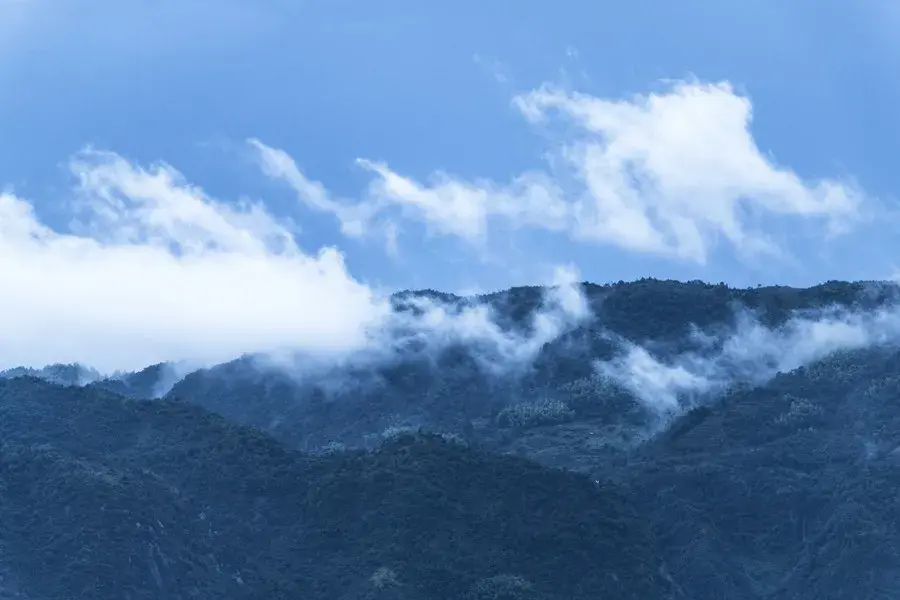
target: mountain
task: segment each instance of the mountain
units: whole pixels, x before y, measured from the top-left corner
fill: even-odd
[[[315,457],[288,450],[266,436],[185,404],[128,400],[96,389],[57,386],[32,377],[0,382],[0,487],[3,499],[0,536],[8,550],[8,568],[41,598],[70,598],[73,593],[102,598],[486,598],[476,590],[515,581],[537,598],[667,597],[671,586],[660,574],[661,564],[648,530],[615,486],[599,486],[586,477],[541,467],[524,460],[487,453],[438,436],[398,436],[369,452],[351,452]]]
[[[248,357],[191,373],[174,385],[167,398],[192,402],[235,421],[261,429],[294,448],[310,451],[336,444],[353,447],[369,447],[385,431],[406,428],[475,435],[484,442],[498,439],[498,424],[513,411],[545,414],[555,406],[566,407],[550,419],[597,422],[609,435],[624,439],[641,438],[650,418],[620,379],[597,377],[595,362],[614,360],[624,343],[647,347],[661,361],[695,350],[715,354],[740,314],[752,314],[761,326],[776,329],[799,313],[836,306],[865,312],[897,301],[897,287],[883,284],[830,282],[810,289],[774,287],[743,290],[695,282],[686,283],[651,280],[602,286],[587,284],[580,286],[593,317],[544,344],[526,370],[498,374],[482,363],[477,346],[457,343],[420,352],[412,351],[382,361],[309,372]],[[504,330],[525,330],[530,317],[541,307],[542,288],[518,288],[473,299],[491,306]],[[695,330],[710,332],[714,341],[696,339]],[[452,296],[440,300],[459,304],[467,300]],[[406,302],[417,294],[409,292],[397,296]],[[433,299],[435,291],[421,294]]]
[[[616,470],[616,481],[631,488],[639,511],[648,516],[667,561],[687,581],[704,581],[722,597],[763,598],[894,598],[900,577],[900,503],[894,491],[900,482],[900,354],[894,348],[840,353],[804,368],[780,375],[765,385],[728,394],[710,406],[696,408],[628,457]]]
[[[812,288],[760,287],[751,289],[647,279],[630,283],[579,286],[591,318],[566,320],[546,308],[549,290],[530,286],[468,299],[428,290],[395,295],[396,310],[416,317],[436,303],[447,312],[490,306],[490,328],[479,321],[478,338],[421,330],[384,338],[379,352],[327,365],[307,357],[250,356],[185,375],[160,399],[158,394],[182,373],[165,364],[85,385],[62,386],[27,374],[0,380],[0,598],[11,590],[38,598],[266,598],[441,600],[624,598],[818,600],[895,598],[900,584],[900,351],[900,299],[893,283],[829,282]],[[467,315],[452,327],[472,325]]]
[[[90,385],[97,388],[114,392],[127,397],[139,399],[150,399],[159,397],[167,393],[180,378],[181,367],[170,363],[160,363],[146,367],[140,371],[121,373],[114,376],[95,380]]]
[[[79,364],[52,364],[41,368],[17,367],[0,371],[0,378],[5,379],[26,376],[36,377],[48,381],[62,385],[86,385],[102,379],[103,375],[95,369]]]
[[[148,399],[160,397],[169,391],[187,369],[180,365],[165,363],[155,364],[134,372],[118,372],[111,375],[105,375],[91,367],[74,363],[72,364],[54,364],[39,368],[20,366],[0,371],[0,379],[10,379],[20,377],[32,377],[65,386],[89,386],[114,392],[132,398]]]

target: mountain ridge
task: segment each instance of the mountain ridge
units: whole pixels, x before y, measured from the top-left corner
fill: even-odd
[[[891,599],[900,582],[900,502],[893,493],[900,481],[900,336],[897,285],[880,282],[831,282],[807,289],[775,287],[736,290],[720,285],[643,280],[626,284],[581,287],[592,316],[560,329],[521,368],[498,370],[484,363],[481,346],[456,339],[315,371],[249,356],[190,373],[159,398],[145,397],[169,371],[162,365],[81,386],[48,382],[32,374],[0,380],[0,490],[8,501],[0,509],[0,573],[11,572],[26,591],[55,600],[77,587],[99,598],[187,597],[436,600],[635,598]],[[534,286],[490,295],[501,326],[482,330],[516,343],[536,334],[527,325],[544,304],[546,289]]]

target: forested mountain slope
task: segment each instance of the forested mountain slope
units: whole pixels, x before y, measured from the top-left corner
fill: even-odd
[[[403,436],[386,441],[375,450],[315,457],[294,453],[266,436],[184,404],[130,400],[89,388],[59,387],[30,377],[0,382],[0,487],[4,501],[0,511],[0,536],[8,550],[5,567],[40,598],[71,598],[73,592],[94,598],[499,598],[477,590],[504,585],[521,588],[527,598],[660,597],[671,593],[671,585],[660,573],[664,568],[647,527],[614,485],[599,486],[584,476],[544,468],[523,460],[490,454],[438,436]]]
[[[831,282],[808,290],[778,287],[737,290],[721,285],[644,280],[607,286],[580,285],[590,316],[560,324],[558,313],[542,313],[547,289],[519,288],[475,299],[417,291],[396,295],[398,310],[416,312],[423,297],[448,312],[489,304],[493,326],[470,338],[407,337],[386,352],[333,364],[251,356],[188,374],[160,399],[178,371],[167,364],[92,382],[53,379],[60,369],[10,373],[0,381],[0,589],[41,598],[71,598],[72,590],[91,598],[577,599],[582,598],[894,599],[900,589],[900,315],[893,284]],[[525,360],[511,351],[535,342]],[[555,335],[539,337],[550,322]]]

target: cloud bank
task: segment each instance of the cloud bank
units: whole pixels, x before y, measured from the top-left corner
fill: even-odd
[[[365,329],[387,314],[387,304],[377,293],[348,274],[342,254],[332,246],[309,256],[300,250],[289,229],[256,204],[218,202],[187,182],[171,167],[161,163],[144,170],[109,152],[83,151],[71,161],[71,169],[77,180],[77,217],[68,233],[57,232],[39,221],[30,203],[9,193],[0,195],[0,275],[7,291],[0,303],[0,364],[7,366],[79,361],[103,370],[137,368],[165,360],[190,359],[213,363],[282,344],[313,348],[318,352],[345,352],[365,343]]]

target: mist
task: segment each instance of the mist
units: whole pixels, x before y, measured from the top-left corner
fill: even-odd
[[[737,383],[762,384],[776,375],[809,365],[840,351],[858,350],[876,346],[891,346],[900,343],[900,307],[888,305],[881,308],[869,310],[832,307],[815,310],[798,311],[778,327],[772,328],[765,326],[756,314],[747,309],[736,310],[733,324],[727,331],[711,333],[695,330],[690,337],[697,349],[666,357],[658,356],[643,346],[620,339],[620,354],[611,360],[594,362],[596,372],[629,390],[646,408],[659,415],[668,415],[693,406]]]
[[[486,376],[497,378],[526,374],[544,346],[565,334],[594,319],[575,268],[571,266],[555,268],[549,285],[540,291],[541,301],[522,328],[512,328],[502,324],[501,310],[483,298],[473,297],[449,299],[426,293],[409,293],[393,303],[393,309],[378,325],[366,330],[366,343],[355,350],[339,356],[324,356],[290,348],[262,353],[251,357],[252,363],[262,369],[277,369],[301,382],[314,381],[325,388],[339,388],[343,385],[340,380],[352,373],[355,378],[374,377],[377,369],[407,360],[425,361],[436,368],[448,350],[462,349]]]

